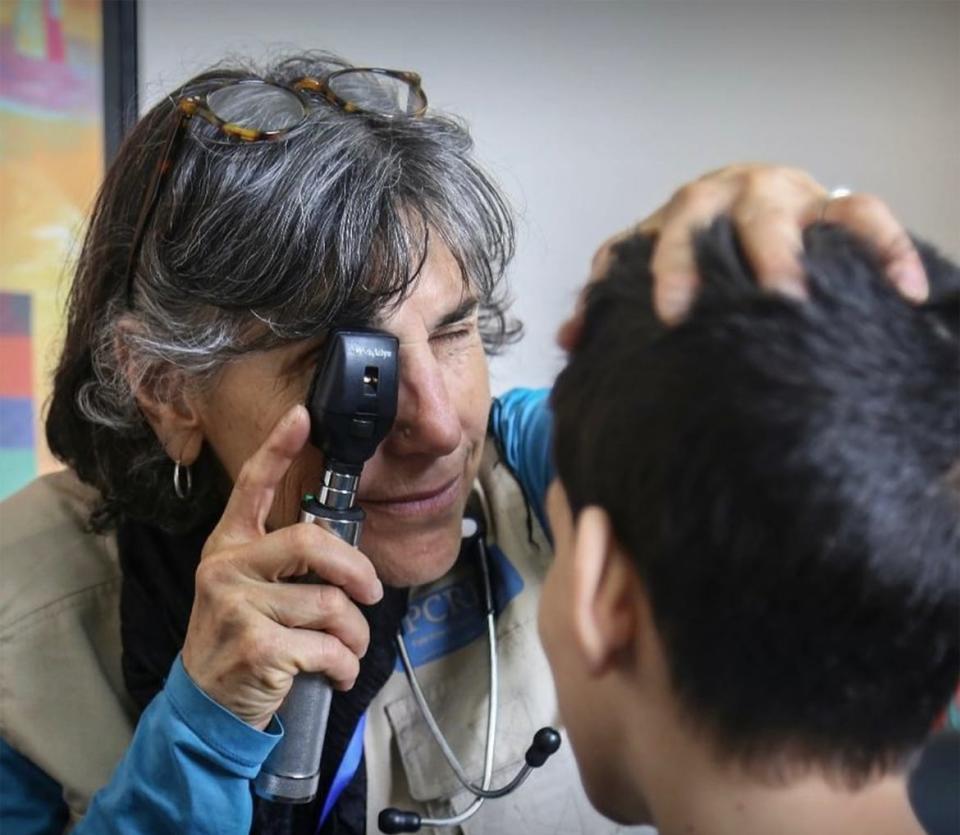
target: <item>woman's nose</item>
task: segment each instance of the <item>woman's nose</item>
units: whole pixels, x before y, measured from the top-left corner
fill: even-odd
[[[462,428],[457,404],[451,396],[445,381],[443,371],[428,345],[412,345],[401,347],[397,416],[388,442],[394,450],[408,454],[419,454],[441,456],[452,453],[460,444]]]

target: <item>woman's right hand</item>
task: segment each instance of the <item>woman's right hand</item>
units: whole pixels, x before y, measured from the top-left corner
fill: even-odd
[[[300,405],[282,417],[259,449],[247,460],[237,478],[223,516],[205,544],[196,575],[196,592],[182,654],[183,665],[194,682],[211,698],[257,729],[265,728],[300,672],[323,673],[336,689],[349,689],[354,683],[369,642],[369,628],[355,601],[370,605],[381,599],[384,590],[368,557],[315,524],[299,523],[267,533],[265,523],[278,485],[308,440],[310,416]],[[309,572],[319,576],[321,583],[281,582]]]
[[[665,324],[675,325],[688,314],[699,285],[694,239],[697,231],[708,227],[719,215],[729,215],[735,225],[740,246],[752,267],[760,286],[801,299],[805,294],[801,254],[804,228],[814,223],[828,221],[859,237],[879,258],[891,283],[908,299],[918,303],[926,300],[928,286],[922,262],[908,233],[883,201],[867,194],[850,194],[832,199],[826,189],[803,171],[782,166],[750,163],[727,166],[704,175],[680,188],[668,201],[645,220],[605,241],[595,256],[588,285],[605,277],[611,264],[613,248],[624,239],[640,234],[657,236],[650,265],[654,278],[653,306]],[[583,327],[586,292],[581,292],[575,311],[558,332],[557,341],[567,352],[576,348]]]

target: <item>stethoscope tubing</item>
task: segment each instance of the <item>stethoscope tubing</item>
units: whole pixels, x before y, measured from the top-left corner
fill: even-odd
[[[472,783],[441,730],[427,701],[406,648],[401,629],[396,633],[396,643],[405,674],[421,714],[433,738],[460,784],[476,798],[462,812],[447,818],[421,818],[418,813],[391,808],[382,810],[379,817],[380,827],[384,832],[415,832],[424,827],[444,827],[457,826],[472,817],[481,807],[485,799],[500,798],[516,790],[526,779],[532,770],[542,765],[560,746],[560,737],[555,729],[547,727],[539,729],[525,757],[525,763],[512,780],[498,789],[490,789],[495,758],[496,733],[499,714],[499,673],[495,616],[489,562],[482,531],[474,520],[469,520],[473,530],[468,533],[466,517],[464,523],[464,539],[476,537],[478,556],[482,573],[487,629],[489,684],[489,693],[483,775],[480,787]]]
[[[466,773],[442,732],[426,699],[400,632],[396,636],[399,655],[416,702],[427,725],[448,764],[462,786],[477,797],[465,810],[453,817],[440,819],[422,818],[421,826],[455,826],[467,820],[477,812],[485,799],[504,796],[518,787],[528,775],[531,769],[525,765],[519,774],[505,786],[494,790],[490,790],[495,754],[495,743],[499,712],[499,675],[496,630],[492,590],[487,552],[481,536],[478,540],[478,553],[483,581],[488,642],[489,695],[483,778],[480,786],[476,786]]]
[[[398,633],[397,642],[403,665],[416,701],[423,717],[449,765],[462,785],[471,791],[471,781],[465,778],[465,772],[441,731],[426,700],[400,634]],[[482,789],[486,790],[489,786],[492,776],[495,748],[495,739],[498,714],[498,684],[495,629],[492,615],[488,614],[488,654],[490,661],[490,696],[489,700]],[[421,826],[434,827],[456,826],[472,817],[481,807],[486,798],[479,796],[464,810],[455,816],[439,819],[421,818]]]

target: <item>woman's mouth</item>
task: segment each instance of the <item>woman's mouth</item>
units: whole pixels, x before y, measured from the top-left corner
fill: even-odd
[[[438,515],[450,510],[460,497],[460,488],[463,474],[459,474],[452,479],[436,487],[382,498],[370,499],[360,498],[359,502],[361,506],[370,511],[388,513],[393,515],[409,517]]]

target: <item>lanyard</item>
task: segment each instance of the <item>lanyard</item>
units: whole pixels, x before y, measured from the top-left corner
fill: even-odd
[[[363,751],[363,742],[366,717],[366,713],[363,713],[359,720],[335,775],[325,801],[316,832],[319,833],[326,821],[328,816],[345,789],[355,776],[361,762]]]

